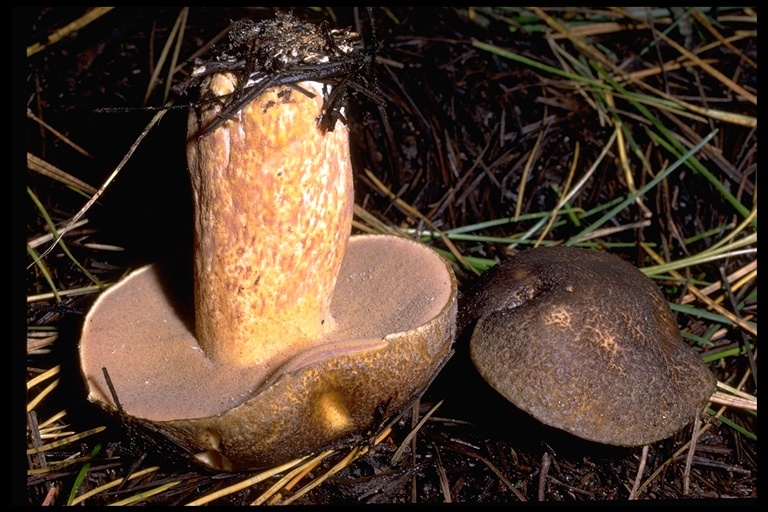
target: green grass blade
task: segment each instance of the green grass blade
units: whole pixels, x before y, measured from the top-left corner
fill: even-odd
[[[612,218],[619,212],[635,201],[636,198],[644,195],[701,149],[708,141],[712,139],[718,130],[714,130],[665,170],[659,174],[645,185],[636,191],[636,193],[630,194],[622,201],[593,223],[576,235],[570,238],[565,245],[573,245],[581,239],[599,227]]]

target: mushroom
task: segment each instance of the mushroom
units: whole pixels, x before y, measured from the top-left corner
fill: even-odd
[[[500,263],[483,274],[466,293],[460,314],[460,329],[471,329],[470,356],[476,368],[486,381],[509,401],[541,422],[588,440],[619,446],[645,445],[671,436],[692,420],[714,391],[716,380],[701,359],[681,339],[676,321],[664,297],[653,282],[632,265],[615,256],[598,251],[558,246],[527,250]]]
[[[320,122],[329,86],[308,80],[269,88],[208,134],[203,130],[222,115],[223,101],[206,102],[190,114],[187,153],[193,187],[195,234],[193,262],[180,258],[140,268],[101,295],[87,314],[80,343],[80,358],[90,400],[170,442],[194,462],[219,471],[266,467],[351,441],[404,410],[422,392],[452,353],[456,315],[456,281],[450,265],[435,251],[410,239],[381,235],[350,235],[354,196],[347,126],[336,126],[332,132]],[[237,77],[226,71],[207,76],[201,88],[205,98],[225,97],[236,92]]]

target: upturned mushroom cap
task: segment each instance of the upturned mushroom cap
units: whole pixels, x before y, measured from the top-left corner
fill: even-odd
[[[450,266],[434,251],[411,240],[389,236],[350,236],[354,196],[347,126],[322,121],[328,113],[344,117],[343,105],[325,100],[341,98],[325,66],[324,83],[309,80],[288,84],[268,74],[272,58],[289,59],[278,66],[299,66],[303,77],[322,64],[335,66],[340,83],[351,79],[347,65],[330,60],[353,50],[349,33],[327,32],[286,15],[257,25],[247,23],[230,35],[231,54],[218,61],[237,67],[241,59],[250,59],[242,75],[217,70],[202,80],[200,104],[189,113],[187,153],[193,194],[195,233],[194,255],[184,265],[178,260],[137,270],[98,299],[86,318],[79,351],[90,400],[119,413],[126,422],[154,433],[198,463],[219,470],[236,470],[269,466],[344,443],[370,431],[400,412],[423,391],[451,353],[456,317],[456,281]],[[263,65],[252,74],[252,65]],[[293,35],[287,46],[286,32]]]
[[[610,254],[577,248],[552,247],[526,250],[484,273],[468,292],[462,308],[460,325],[470,325],[477,320],[471,335],[470,353],[475,366],[488,383],[511,402],[543,423],[592,441],[621,446],[638,446],[669,437],[690,422],[714,391],[716,379],[702,361],[680,338],[677,323],[664,297],[653,282],[633,266]]]
[[[364,433],[403,409],[418,396],[450,355],[455,332],[456,282],[450,266],[434,250],[408,239],[379,235],[361,235],[350,238],[330,307],[338,326],[322,345],[292,357],[265,380],[259,368],[243,368],[213,361],[202,352],[194,333],[191,262],[178,260],[143,267],[101,295],[86,318],[80,346],[82,368],[89,390],[89,399],[112,411],[117,410],[101,370],[106,367],[125,415],[135,423],[168,438],[201,465],[221,470],[266,467],[337,444],[356,433]]]

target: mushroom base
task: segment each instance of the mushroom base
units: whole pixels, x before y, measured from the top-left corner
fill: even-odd
[[[191,264],[187,259],[142,267],[100,296],[87,316],[80,345],[82,371],[89,389],[89,399],[111,411],[118,411],[101,369],[106,367],[125,418],[169,439],[196,462],[217,470],[236,470],[269,466],[344,442],[348,437],[368,431],[386,418],[401,412],[425,388],[450,355],[456,327],[456,280],[450,267],[434,250],[410,240],[391,236],[365,235],[351,237],[330,306],[338,328],[315,347],[275,366],[242,369],[213,362],[201,350],[195,338],[192,299]]]

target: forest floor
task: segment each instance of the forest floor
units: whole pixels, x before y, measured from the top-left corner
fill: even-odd
[[[27,185],[14,200],[14,217],[24,217],[26,250],[13,293],[25,289],[26,370],[25,485],[17,501],[28,504],[198,503],[227,504],[276,503],[505,503],[521,501],[736,499],[750,503],[757,497],[757,179],[757,12],[748,8],[383,8],[365,9],[296,8],[296,17],[356,31],[377,44],[375,73],[380,106],[362,94],[352,96],[349,120],[356,191],[355,232],[386,232],[411,237],[440,250],[452,263],[462,289],[499,260],[536,245],[566,244],[608,251],[637,266],[655,280],[674,310],[684,341],[703,358],[721,385],[697,421],[669,438],[649,445],[642,469],[643,447],[615,447],[582,440],[540,423],[515,408],[482,381],[468,360],[466,335],[456,339],[456,353],[417,403],[387,430],[359,446],[326,454],[288,483],[277,481],[289,471],[214,474],[153,453],[112,417],[87,401],[76,350],[84,316],[100,291],[132,269],[192,247],[191,196],[185,158],[186,110],[168,110],[122,167],[118,166],[157,111],[140,108],[191,101],[173,91],[235,20],[272,18],[272,8],[117,8],[104,10],[51,7],[29,10],[16,28],[28,50],[21,96],[13,99],[25,109],[25,133],[14,135],[16,149],[26,146],[26,171],[14,167],[14,179]],[[51,251],[51,229],[70,228]],[[95,203],[71,226],[76,214],[95,196]]]

